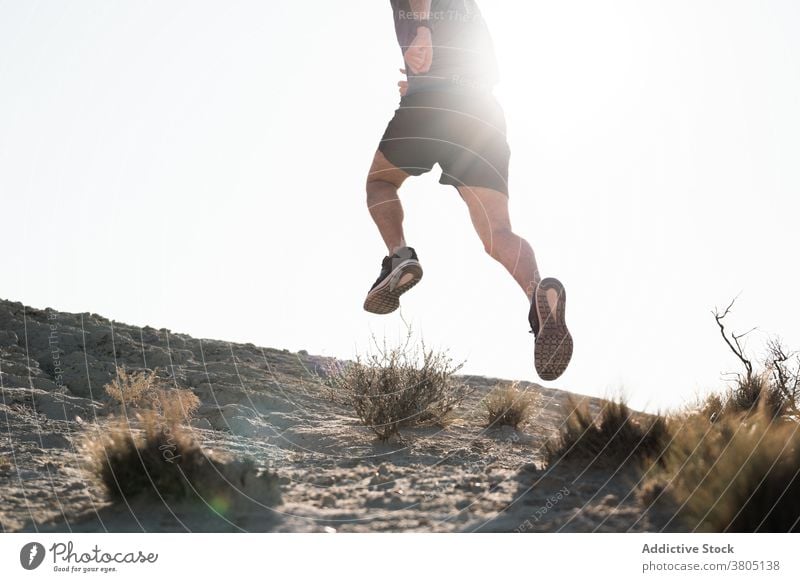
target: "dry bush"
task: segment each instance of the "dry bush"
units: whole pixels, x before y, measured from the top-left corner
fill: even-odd
[[[800,354],[787,350],[779,338],[771,337],[766,341],[766,355],[760,362],[756,362],[748,353],[743,339],[756,328],[740,335],[726,330],[725,319],[731,314],[736,298],[723,311],[715,310],[713,314],[723,340],[742,365],[744,373],[736,373],[734,385],[726,394],[723,407],[718,411],[717,419],[729,414],[737,415],[742,412],[749,413],[759,411],[775,417],[792,417],[796,420],[800,417],[797,402],[800,391]]]
[[[576,403],[571,397],[568,402],[568,406],[571,411],[565,420],[559,438],[546,442],[545,449],[546,462],[548,466],[564,460],[575,460],[588,461],[588,465],[606,466],[608,465],[619,466],[627,464],[637,464],[643,467],[651,463],[659,461],[669,445],[670,439],[670,430],[667,419],[661,415],[649,416],[640,415],[642,420],[635,419],[631,411],[623,401],[607,401],[597,419],[593,417],[586,406]]]
[[[116,375],[112,381],[105,386],[106,393],[124,406],[138,406],[142,405],[147,406],[151,400],[158,384],[159,380],[155,373],[147,371],[129,372],[123,367],[117,367]]]
[[[156,371],[147,371],[129,372],[123,367],[119,367],[115,378],[105,386],[106,392],[121,405],[125,413],[130,408],[139,408],[153,411],[163,418],[171,422],[184,423],[189,421],[201,404],[199,398],[190,390],[171,387],[166,381],[158,376]]]
[[[791,404],[770,380],[768,374],[762,373],[748,377],[744,375],[737,377],[734,386],[729,388],[723,394],[713,393],[709,395],[700,403],[698,410],[704,417],[713,422],[719,421],[729,416],[737,417],[742,414],[765,413],[774,418],[787,416],[791,414]]]
[[[520,390],[516,383],[494,388],[482,402],[488,416],[488,427],[510,426],[515,429],[525,425],[532,415],[534,406],[538,399],[538,395],[534,393]]]
[[[757,375],[739,378],[736,383],[736,387],[730,390],[723,413],[753,412],[758,410],[773,417],[783,416],[787,410],[788,403],[779,389],[770,382],[769,377],[765,372]]]
[[[245,486],[248,475],[257,473],[251,461],[225,463],[210,456],[203,450],[190,431],[174,423],[166,422],[155,413],[147,413],[141,417],[143,428],[137,431],[127,421],[119,421],[93,438],[87,437],[85,443],[90,469],[100,480],[113,500],[118,501],[141,495],[157,496],[165,500],[179,501],[189,499],[202,500],[227,508]],[[270,505],[280,502],[280,492],[276,477],[269,473],[258,476],[260,502]]]
[[[201,403],[199,399],[192,391],[184,389],[161,389],[157,390],[155,399],[153,401],[153,408],[159,415],[173,423],[185,423],[189,421],[200,406]]]
[[[202,450],[190,433],[173,424],[157,422],[155,416],[150,416],[143,432],[136,431],[129,423],[122,421],[105,431],[100,439],[88,441],[87,445],[93,470],[114,499],[119,500],[147,491],[158,492],[166,498],[179,499],[191,494],[190,484],[192,472],[205,465],[206,461]]]
[[[701,403],[699,412],[708,420],[713,422],[721,418],[725,410],[726,403],[720,395],[716,393],[713,393],[706,397],[706,399]]]
[[[463,364],[455,364],[446,352],[427,349],[423,343],[415,346],[410,330],[404,343],[397,347],[387,347],[385,340],[381,346],[373,339],[374,353],[357,357],[356,362],[336,363],[328,368],[324,382],[331,392],[333,399],[351,404],[359,419],[384,441],[398,434],[401,427],[425,423],[445,423],[452,411],[472,391],[466,384],[453,377]]]
[[[800,394],[800,353],[788,351],[779,338],[770,338],[767,343],[767,355],[765,359],[765,373],[770,377],[770,385],[783,396],[785,412],[792,414],[796,420],[800,420],[800,410],[798,410],[798,398]]]
[[[800,428],[796,422],[774,417],[773,412],[763,403],[755,413],[725,414],[715,422],[700,414],[686,418],[684,426],[678,431],[661,468],[641,488],[641,499],[648,505],[661,509],[683,528],[694,531],[719,532],[779,532],[800,531]]]

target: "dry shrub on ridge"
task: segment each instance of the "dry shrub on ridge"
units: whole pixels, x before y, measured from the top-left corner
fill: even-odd
[[[171,423],[160,423],[154,414],[145,419],[143,432],[136,430],[128,422],[120,421],[108,427],[98,439],[87,440],[87,445],[92,469],[105,486],[112,498],[119,500],[147,491],[158,492],[166,498],[181,499],[190,494],[189,484],[193,472],[205,465],[206,460],[201,448],[189,432]]]
[[[373,339],[375,350],[372,354],[357,357],[355,362],[336,363],[329,367],[324,381],[334,399],[349,403],[354,409],[361,422],[375,433],[379,439],[384,441],[398,434],[401,427],[427,423],[441,424],[446,422],[449,415],[472,390],[467,385],[453,377],[463,364],[455,364],[446,352],[427,349],[424,344],[414,345],[410,330],[404,343],[396,347],[387,347],[386,342],[380,345]]]
[[[199,407],[201,400],[190,390],[171,387],[161,378],[157,375],[157,371],[146,371],[129,372],[123,367],[118,367],[115,378],[105,386],[105,391],[123,407],[123,411],[127,412],[129,408],[140,408],[152,411],[170,422],[182,423],[188,422]]]
[[[154,413],[141,415],[142,430],[135,429],[125,420],[118,421],[92,438],[88,433],[84,445],[88,454],[89,468],[99,479],[113,500],[119,501],[140,495],[150,495],[173,501],[192,499],[210,502],[217,509],[225,510],[242,495],[238,488],[246,486],[245,480],[258,482],[258,496],[261,503],[271,506],[280,502],[280,491],[276,476],[269,473],[258,474],[252,461],[222,462],[205,452],[189,430],[174,423],[168,422]]]
[[[792,412],[792,405],[785,396],[770,380],[766,372],[748,377],[743,375],[736,378],[734,385],[721,394],[713,393],[707,396],[694,410],[712,422],[717,422],[729,416],[737,417],[756,413],[768,415],[773,418],[790,417]]]
[[[124,417],[107,425],[100,431],[86,433],[84,443],[89,469],[104,486],[111,498],[117,501],[141,495],[150,495],[173,501],[190,499],[210,504],[215,512],[224,512],[235,503],[254,502],[268,506],[280,503],[280,489],[275,475],[258,471],[253,461],[225,460],[211,456],[203,450],[192,431],[184,426],[201,403],[192,391],[171,387],[153,371],[129,372],[119,367],[117,377],[106,386],[107,393],[123,407]]]
[[[598,417],[594,418],[585,405],[577,403],[571,397],[567,402],[570,412],[565,420],[558,438],[547,442],[545,446],[545,456],[548,467],[562,461],[575,460],[588,461],[588,465],[606,466],[610,465],[617,466],[634,463],[642,465],[658,461],[669,445],[670,433],[667,419],[659,415],[646,417],[640,414],[641,420],[635,418],[632,412],[623,401],[610,401],[606,402]]]
[[[681,528],[694,531],[719,532],[800,532],[800,426],[796,422],[775,417],[765,403],[755,412],[728,413],[713,422],[700,413],[687,417],[665,456],[663,465],[642,487],[640,497],[646,505],[664,509]]]
[[[533,412],[533,408],[538,399],[538,395],[534,393],[520,390],[517,383],[493,389],[482,402],[488,416],[488,427],[508,426],[517,429],[527,423]]]
[[[736,414],[740,412],[748,413],[758,411],[762,414],[767,414],[773,418],[784,415],[787,411],[789,404],[777,386],[773,385],[766,373],[763,373],[749,377],[741,377],[736,382],[736,386],[728,392],[722,414]]]

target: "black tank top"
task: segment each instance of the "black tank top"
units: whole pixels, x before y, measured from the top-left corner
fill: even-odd
[[[429,20],[432,32],[433,52],[432,68],[426,74],[414,75],[408,70],[409,94],[424,91],[449,91],[461,93],[490,93],[498,81],[498,68],[493,43],[485,22],[474,0],[432,0]],[[419,16],[412,13],[409,0],[391,0],[398,42],[404,54],[416,35]]]

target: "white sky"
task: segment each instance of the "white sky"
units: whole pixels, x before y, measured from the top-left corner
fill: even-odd
[[[129,324],[149,324],[199,336],[347,357],[368,346],[371,333],[397,338],[403,325],[398,313],[383,319],[361,311],[364,295],[377,275],[384,250],[364,204],[363,184],[372,154],[396,103],[399,59],[388,0],[289,2],[116,1],[0,1],[0,225],[4,253],[0,296],[38,307],[95,312]],[[800,185],[800,4],[793,0],[490,1],[481,3],[496,43],[504,81],[496,93],[506,109],[512,151],[511,210],[515,229],[534,244],[543,272],[561,278],[568,288],[568,319],[577,344],[572,366],[553,386],[601,396],[625,390],[634,406],[652,408],[677,405],[697,392],[722,386],[721,373],[737,367],[718,335],[710,310],[742,292],[732,323],[740,330],[759,325],[749,344],[756,350],[767,331],[800,348],[796,231]],[[470,373],[535,381],[525,299],[501,267],[485,256],[455,189],[436,185],[438,174],[410,181],[405,189],[407,238],[420,254],[426,277],[404,300],[403,313],[433,346],[449,347]]]

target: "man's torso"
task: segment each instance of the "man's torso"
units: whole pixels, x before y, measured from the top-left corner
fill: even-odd
[[[474,0],[432,0],[429,19],[432,32],[433,50],[433,62],[429,72],[418,75],[408,72],[409,94],[425,91],[482,92],[491,92],[498,79],[497,64],[492,41],[488,29]],[[398,40],[403,53],[416,36],[417,22],[423,15],[413,14],[409,0],[391,0]]]

